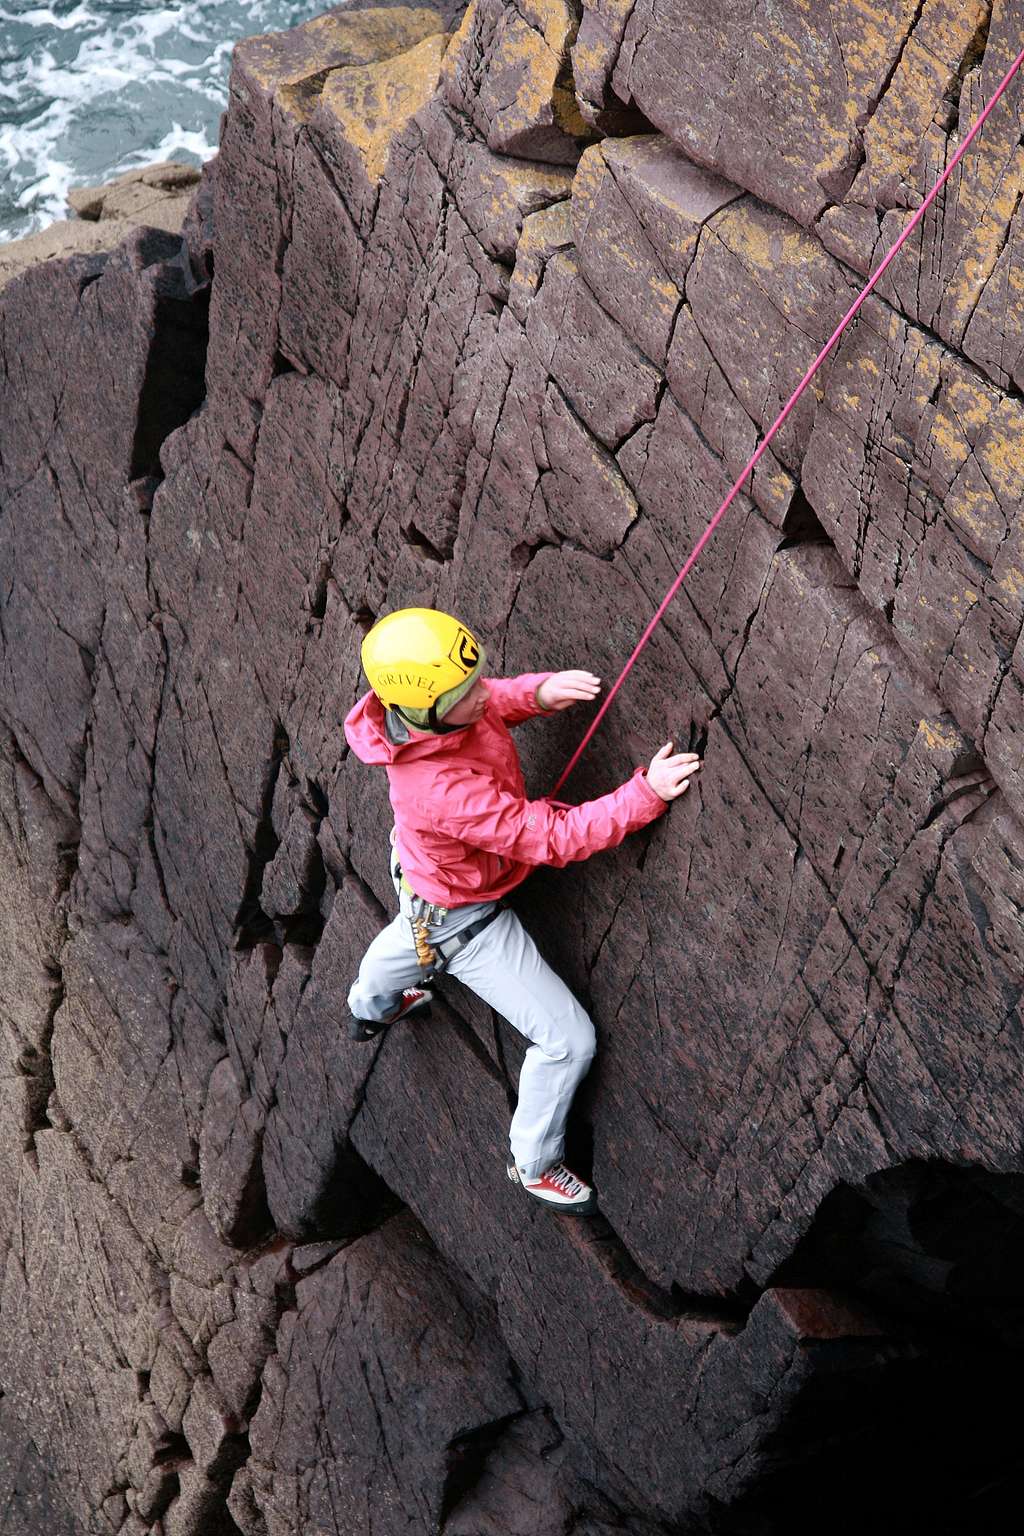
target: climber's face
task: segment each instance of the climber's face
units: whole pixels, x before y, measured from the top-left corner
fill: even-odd
[[[474,685],[444,716],[444,725],[474,725],[482,716],[486,708],[489,695],[486,680],[480,677]]]

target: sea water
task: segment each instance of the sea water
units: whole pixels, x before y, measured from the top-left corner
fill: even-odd
[[[54,0],[46,6],[22,0],[0,0],[0,242],[15,238],[68,215],[65,196],[70,186],[94,184],[133,168],[168,159],[200,163],[216,151],[232,47],[241,37],[289,27],[327,9],[331,0]]]

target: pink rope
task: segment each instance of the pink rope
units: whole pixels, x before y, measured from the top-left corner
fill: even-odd
[[[584,737],[553,789],[552,796],[557,793],[571,773],[595,733],[612,702],[707,541],[821,365],[948,180],[1024,61],[1024,49],[1022,49],[947,167],[840,322],[805,374],[782,411],[731,488],[707,526],[647,627]]]

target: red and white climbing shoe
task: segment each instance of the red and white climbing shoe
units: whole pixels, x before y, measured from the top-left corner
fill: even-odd
[[[428,989],[412,987],[403,990],[401,1004],[390,1016],[381,1021],[361,1019],[351,1015],[348,1022],[348,1032],[351,1039],[358,1041],[367,1041],[374,1038],[389,1026],[415,1010],[419,1011],[423,1017],[429,1017],[433,993]]]
[[[527,1177],[519,1167],[513,1163],[507,1164],[507,1173],[510,1180],[521,1185],[527,1193],[552,1209],[576,1215],[588,1215],[597,1210],[597,1200],[593,1189],[576,1176],[562,1162],[550,1165],[540,1176]]]

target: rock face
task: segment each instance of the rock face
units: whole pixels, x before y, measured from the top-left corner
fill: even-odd
[[[344,996],[362,950],[389,912],[386,784],[348,756],[339,723],[361,689],[357,644],[373,615],[409,603],[450,607],[481,633],[500,672],[583,664],[611,680],[734,476],[1015,55],[1024,6],[878,0],[843,19],[797,0],[773,5],[473,0],[469,8],[351,7],[236,47],[222,144],[179,234],[143,227],[115,250],[37,264],[7,286],[0,309],[0,1234],[0,1382],[7,1530],[163,1536],[592,1536],[821,1530],[916,1529],[1005,1521],[1021,1454],[997,1407],[1019,1368],[1024,1201],[1020,1006],[1024,952],[1024,600],[1019,206],[1024,183],[1019,79],[708,545],[564,794],[607,790],[670,735],[703,754],[702,778],[651,831],[582,866],[534,874],[516,903],[543,948],[593,1011],[600,1052],[574,1109],[571,1157],[599,1186],[602,1216],[578,1225],[523,1206],[501,1163],[523,1042],[454,981],[432,1019],[354,1048],[343,1033]],[[531,792],[548,793],[583,727],[565,714],[518,732]]]
[[[0,288],[39,262],[112,250],[138,226],[180,232],[201,175],[196,167],[176,162],[165,162],[129,172],[101,186],[71,189],[68,200],[78,218],[54,222],[43,230],[0,247]]]

